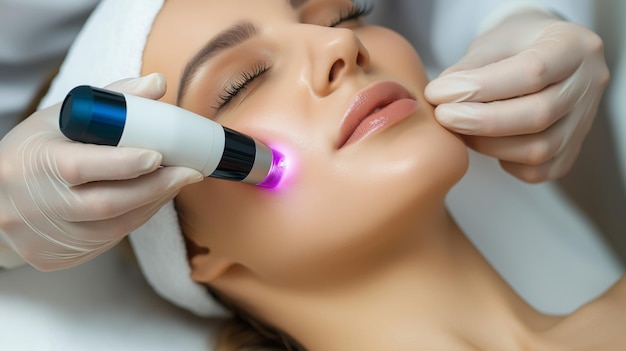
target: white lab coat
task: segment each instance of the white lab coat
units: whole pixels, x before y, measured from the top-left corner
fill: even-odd
[[[475,37],[483,20],[497,9],[512,3],[528,3],[535,4],[555,12],[573,22],[579,23],[589,27],[593,25],[593,15],[594,1],[590,0],[571,1],[567,0],[524,1],[514,0],[490,0],[468,1],[446,0],[427,1],[397,0],[373,0],[374,12],[371,16],[371,20],[397,30],[408,38],[418,50],[432,77],[459,60]]]
[[[569,312],[598,294],[621,274],[622,268],[600,237],[597,228],[551,184],[533,185],[523,184],[501,171],[495,161],[473,154],[469,174],[452,192],[449,199],[450,210],[478,247],[512,285],[535,307],[553,313]],[[116,253],[110,252],[78,268],[52,273],[40,273],[28,266],[0,273],[0,338],[3,348],[14,350],[135,350],[147,347],[155,351],[172,349],[205,350],[211,333],[208,325],[160,300],[141,279],[135,267],[129,269]],[[51,68],[59,62],[85,17],[98,0],[3,0],[0,4],[0,136],[15,123],[19,111],[28,101]],[[432,77],[461,57],[484,16],[503,2],[499,0],[467,1],[439,0],[376,0],[376,11],[371,18],[402,32],[416,45]],[[593,1],[543,1],[569,19],[589,26],[593,25]],[[625,108],[612,99],[611,110],[624,112]],[[624,8],[620,0],[605,3]],[[618,89],[608,92],[611,97]],[[622,93],[626,88],[620,83]]]

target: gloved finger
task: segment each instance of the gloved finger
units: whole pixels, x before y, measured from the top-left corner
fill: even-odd
[[[508,173],[523,181],[530,183],[538,183],[550,180],[558,179],[567,174],[574,164],[580,151],[580,147],[573,147],[568,148],[568,152],[560,154],[558,156],[538,165],[532,165],[506,161],[500,161],[501,167]]]
[[[177,190],[166,194],[155,201],[134,209],[115,217],[93,222],[73,222],[71,230],[78,233],[89,233],[89,237],[84,239],[88,242],[93,242],[95,247],[102,245],[103,243],[116,242],[122,239],[127,235],[145,223],[159,211],[164,205],[173,200],[180,190]]]
[[[447,103],[437,106],[435,110],[435,118],[446,128],[461,134],[494,137],[520,135],[536,133],[546,130],[568,113],[572,109],[582,92],[574,86],[569,87],[564,84],[555,84],[537,93],[513,99],[485,103],[475,102]],[[569,93],[568,88],[575,91]]]
[[[567,122],[571,125],[566,127],[566,130],[573,130],[572,134],[569,138],[569,142],[561,148],[561,152],[546,161],[535,165],[508,161],[500,161],[502,168],[512,175],[524,181],[531,183],[535,183],[557,179],[567,174],[574,164],[579,154],[584,140],[591,127],[593,119],[584,119],[582,124],[577,124],[578,128],[571,128],[572,123],[576,126],[576,122],[570,122],[576,118],[567,117],[571,119]]]
[[[55,164],[57,176],[62,179],[69,185],[77,185],[95,181],[131,179],[153,171],[161,165],[162,155],[157,151],[126,147],[118,147],[86,144],[64,140],[60,140],[47,148],[54,148],[50,154]],[[73,157],[64,157],[67,155],[73,155]]]
[[[502,161],[537,166],[547,162],[562,154],[577,154],[593,123],[593,118],[586,118],[586,114],[595,112],[594,104],[597,108],[597,103],[591,103],[586,110],[575,110],[541,133],[504,137],[462,136],[468,146],[478,152],[498,159]]]
[[[62,223],[59,229],[69,233],[88,233],[89,237],[81,238],[63,236],[63,241],[56,245],[49,242],[45,245],[32,244],[23,248],[21,254],[34,267],[41,271],[52,271],[72,267],[88,261],[107,251],[114,246],[128,234],[142,225],[150,218],[158,212],[160,208],[173,199],[179,191],[170,194],[156,202],[148,204],[115,218],[96,222]],[[50,238],[58,243],[58,239]]]
[[[64,142],[56,144],[59,149],[50,155],[73,155],[73,158],[59,157],[57,167],[59,171],[59,176],[72,186],[98,180],[113,180],[133,178],[155,170],[160,164],[162,157],[157,151],[134,148],[119,148],[77,143]],[[107,85],[107,89],[154,99],[162,97],[166,89],[166,81],[163,75],[158,73],[154,73],[143,77],[123,79]]]
[[[90,250],[83,249],[75,251],[67,248],[47,247],[39,248],[35,245],[30,248],[26,247],[20,254],[29,264],[38,270],[44,272],[49,272],[73,267],[86,262],[92,259],[116,245],[120,241],[109,241],[102,243]]]
[[[174,191],[177,191],[186,185],[203,180],[204,176],[198,171],[183,167],[164,167],[150,173],[130,180],[93,182],[73,187],[72,197],[78,201],[65,201],[70,206],[63,206],[58,210],[58,216],[65,221],[76,222],[88,222],[114,218],[151,203],[156,202]]]
[[[507,161],[531,165],[539,165],[555,157],[565,145],[565,124],[562,120],[546,130],[540,133],[502,137],[462,136],[466,145],[480,153],[496,158],[502,161]]]
[[[549,85],[560,81],[573,74],[582,62],[583,56],[574,52],[569,52],[568,44],[546,39],[538,42],[530,48],[516,55],[480,68],[467,71],[455,72],[434,80],[426,87],[425,94],[428,101],[436,105],[448,102],[470,101],[475,102],[485,102],[513,98],[539,91]]]
[[[124,79],[111,83],[104,88],[114,91],[126,94],[129,94],[151,99],[159,99],[166,93],[166,80],[163,74],[157,73],[152,73],[142,77]]]

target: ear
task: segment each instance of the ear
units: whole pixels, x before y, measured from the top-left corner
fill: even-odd
[[[219,277],[231,267],[233,263],[227,259],[210,252],[210,250],[206,252],[197,254],[190,258],[191,278],[196,281],[202,283],[208,283]]]
[[[232,262],[214,253],[209,248],[196,244],[190,237],[184,236],[185,244],[190,267],[191,269],[191,278],[200,283],[208,283],[222,275],[232,264]]]

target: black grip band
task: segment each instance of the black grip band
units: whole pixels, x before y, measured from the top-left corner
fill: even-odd
[[[209,176],[212,177],[230,180],[240,181],[246,178],[252,169],[256,155],[256,148],[254,140],[247,136],[225,127],[224,126],[225,140],[224,152],[219,164],[214,172]]]

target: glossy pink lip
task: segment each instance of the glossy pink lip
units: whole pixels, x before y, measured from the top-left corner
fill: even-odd
[[[387,81],[372,84],[356,94],[350,103],[348,108],[340,124],[337,145],[338,149],[362,139],[384,128],[386,128],[402,120],[411,115],[416,109],[418,105],[416,100],[408,90],[398,83]]]

